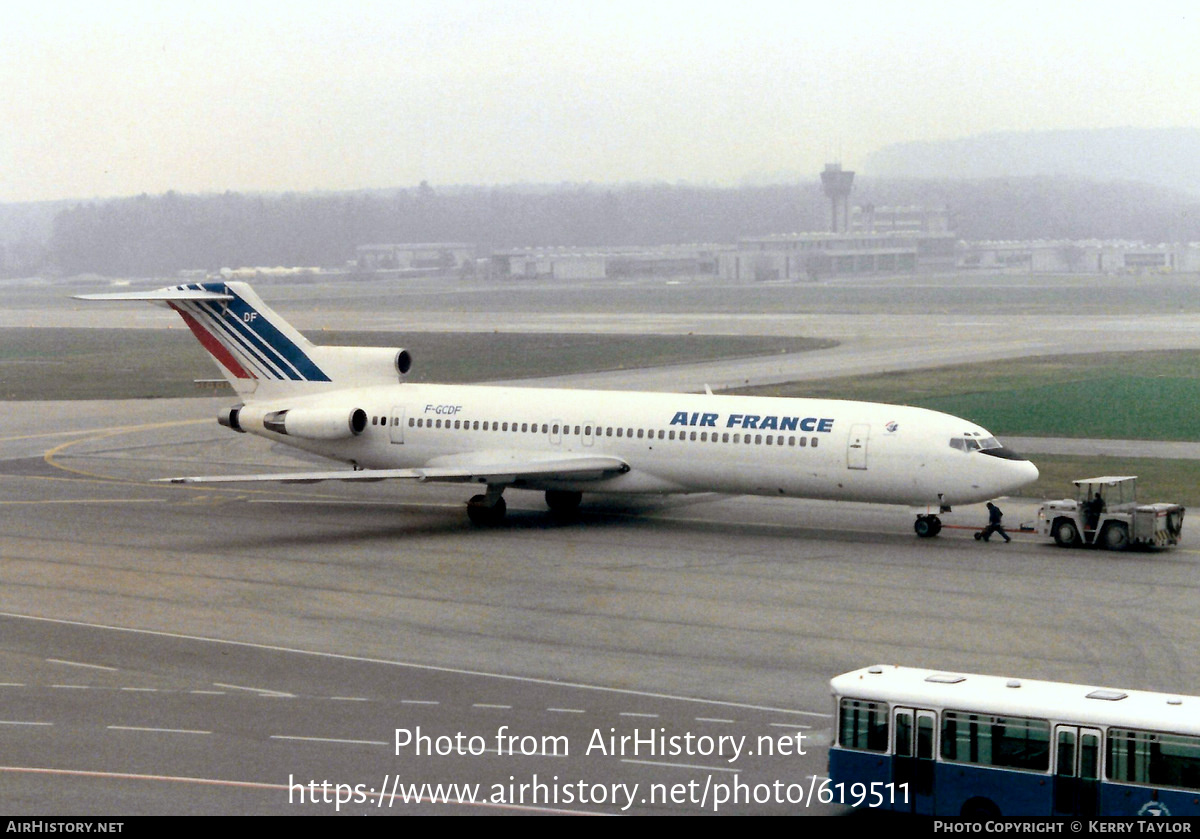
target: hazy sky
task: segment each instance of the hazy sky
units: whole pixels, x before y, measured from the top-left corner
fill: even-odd
[[[334,189],[464,183],[664,181],[735,184],[745,178],[780,175],[812,177],[833,158],[861,171],[866,154],[895,141],[953,138],[1002,129],[1200,126],[1200,4],[1193,2],[963,2],[823,0],[819,2],[667,2],[660,0],[589,2],[353,2],[60,2],[41,0],[0,6],[0,202],[124,195],[140,193]]]

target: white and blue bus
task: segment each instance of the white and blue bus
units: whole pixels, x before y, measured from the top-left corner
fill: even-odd
[[[994,817],[1200,815],[1200,697],[930,670],[888,665],[865,668],[832,679],[837,724],[829,755],[829,792],[845,803],[881,803],[884,808],[938,816]],[[884,791],[883,795],[859,795],[865,791]]]

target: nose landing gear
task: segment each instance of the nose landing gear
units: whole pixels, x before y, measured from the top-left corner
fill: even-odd
[[[926,538],[936,537],[942,528],[942,523],[940,519],[937,515],[926,515],[922,514],[917,516],[914,526],[914,530],[919,537]]]

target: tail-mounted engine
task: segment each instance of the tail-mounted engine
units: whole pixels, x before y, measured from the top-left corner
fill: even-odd
[[[347,439],[362,434],[368,424],[368,415],[364,409],[351,405],[307,406],[269,410],[241,405],[229,409],[218,415],[218,423],[237,431],[264,431],[291,437],[310,440],[330,440]]]
[[[316,408],[300,408],[268,412],[263,418],[263,426],[265,430],[284,435],[313,440],[329,440],[344,439],[361,434],[365,429],[368,421],[366,412],[361,407],[347,410]]]
[[[240,433],[245,433],[245,429],[240,424],[239,419],[240,413],[244,405],[240,403],[230,408],[224,409],[218,414],[217,420],[220,425]]]
[[[408,350],[401,348],[323,346],[313,348],[313,352],[333,380],[341,387],[356,386],[368,386],[376,384],[391,384],[404,377],[411,370],[413,363],[412,355]]]

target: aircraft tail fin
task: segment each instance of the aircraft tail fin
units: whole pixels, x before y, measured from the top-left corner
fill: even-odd
[[[190,284],[146,292],[79,295],[84,300],[131,300],[162,303],[176,311],[215,362],[234,390],[242,395],[272,396],[316,389],[395,382],[410,368],[410,355],[403,349],[332,347],[317,347],[262,301],[248,284],[233,281]]]

